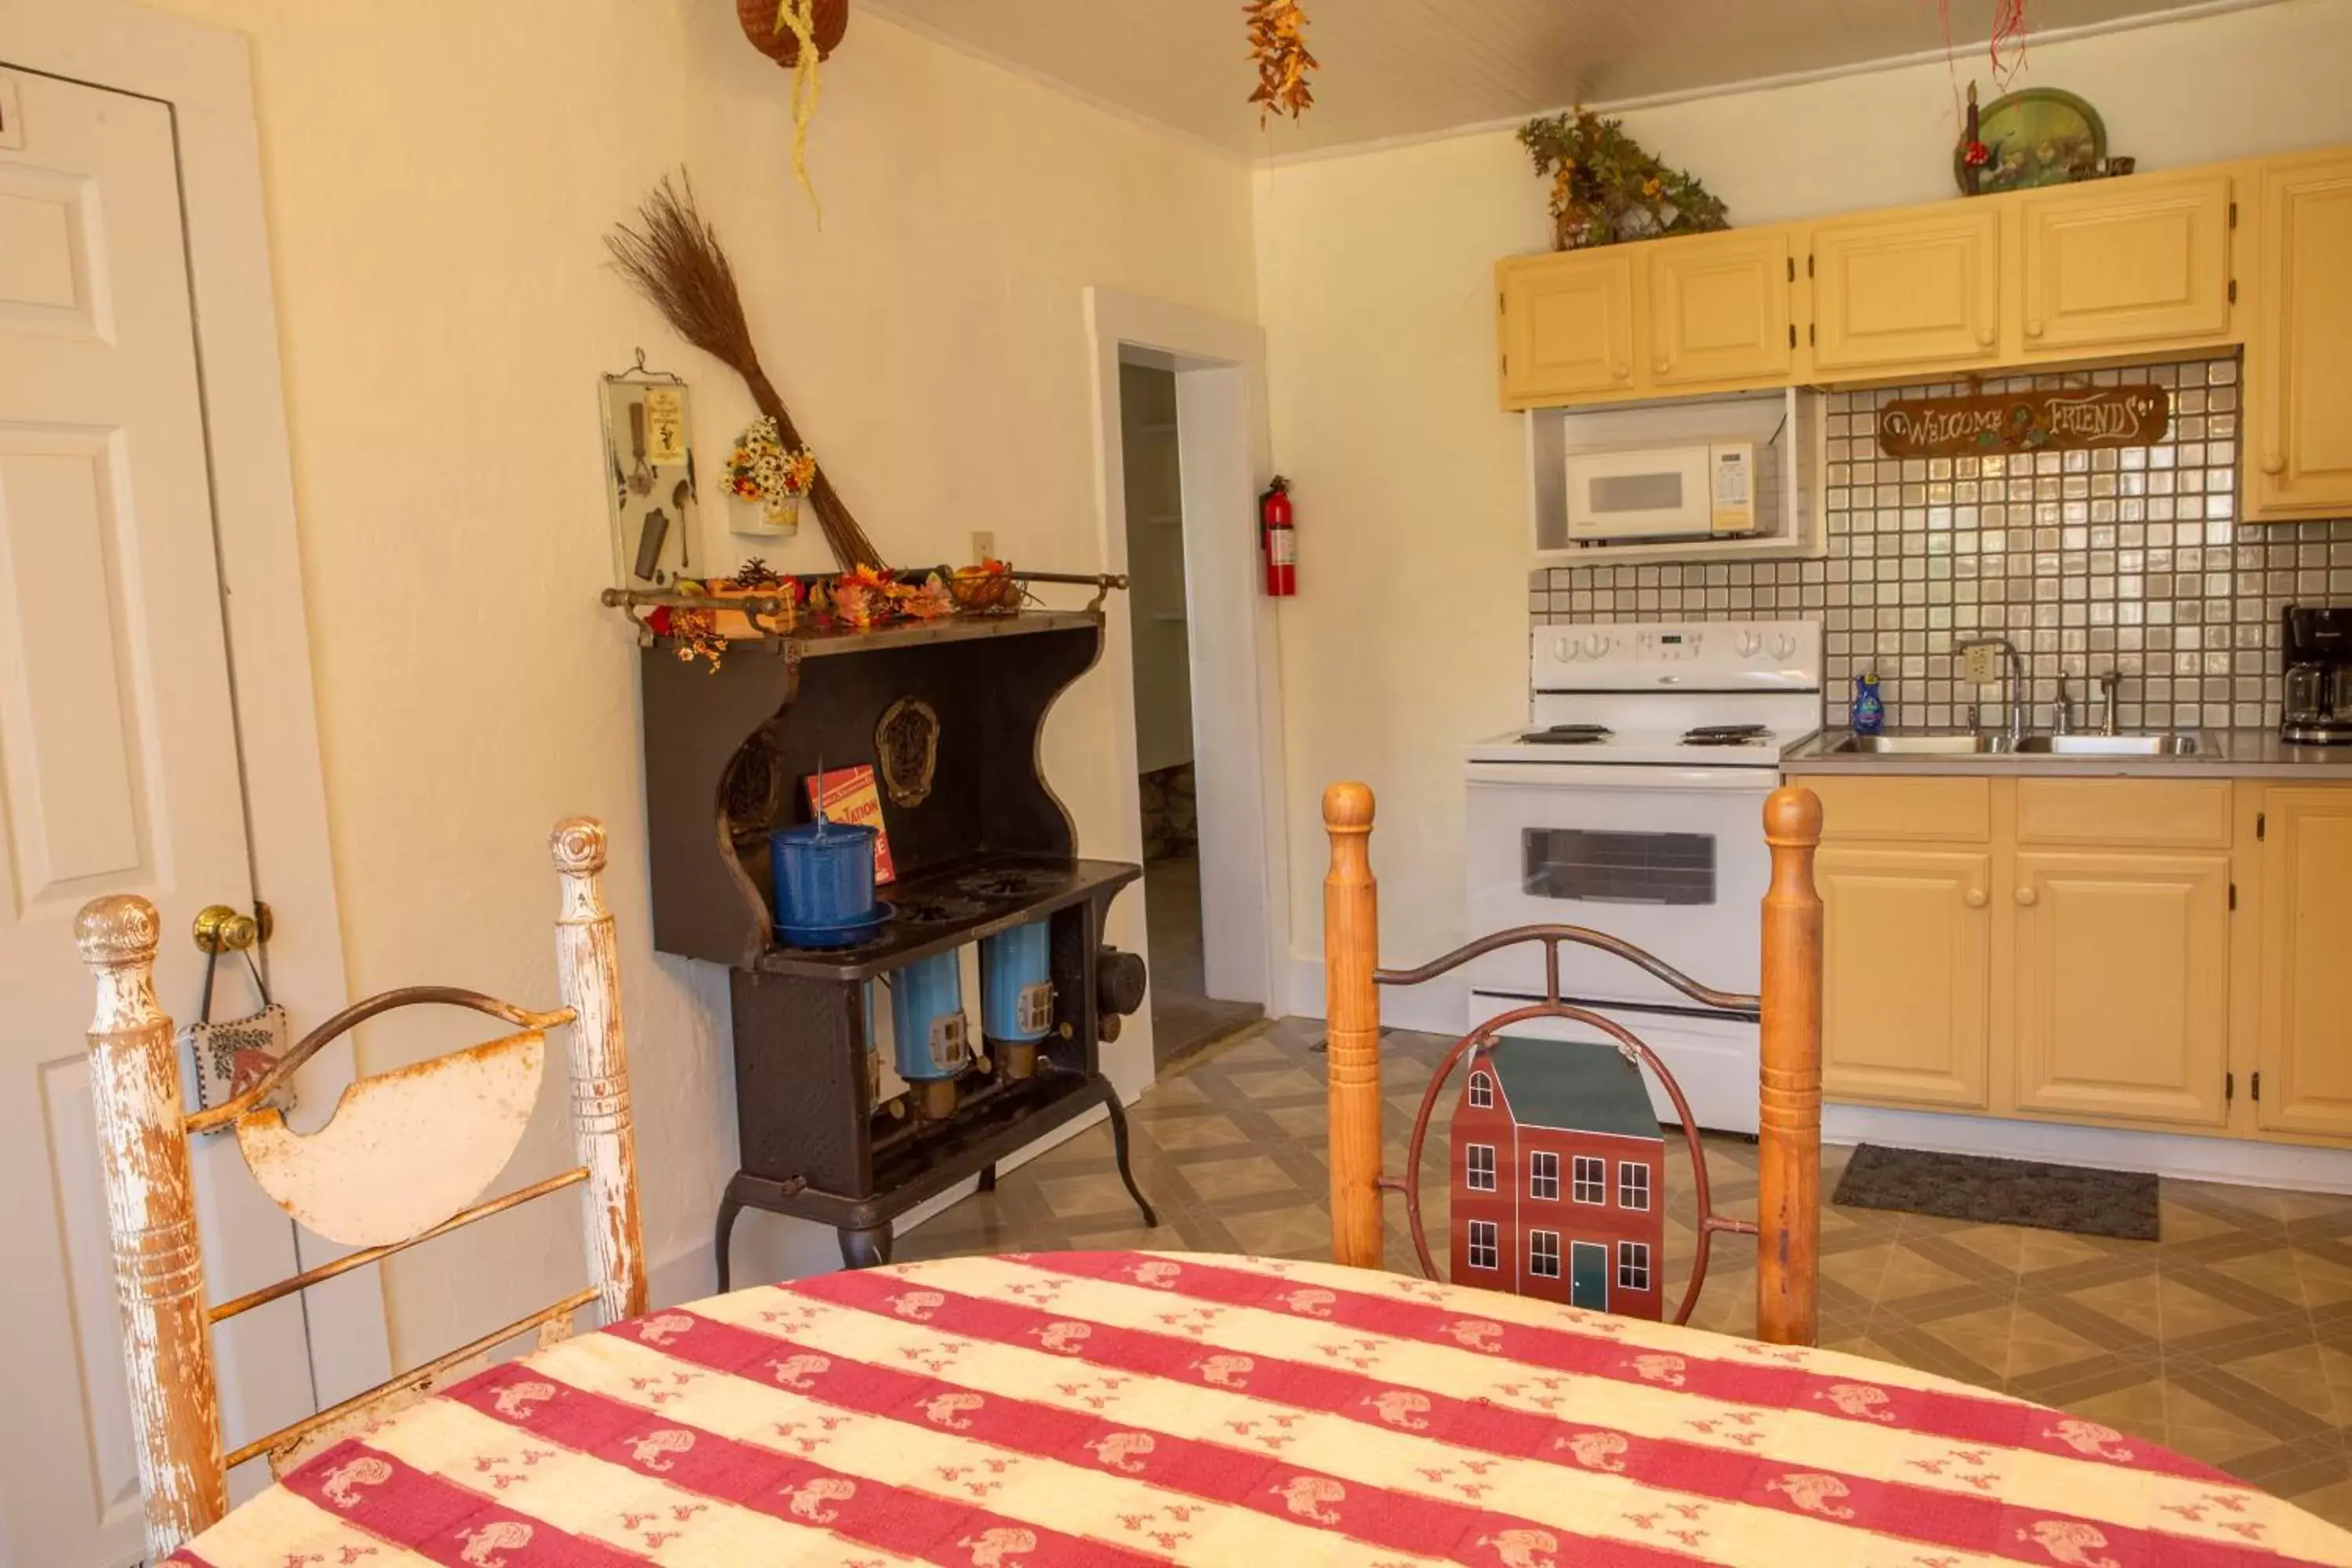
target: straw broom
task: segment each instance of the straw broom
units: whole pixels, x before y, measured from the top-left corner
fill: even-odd
[[[761,368],[751,342],[738,288],[714,229],[696,210],[689,179],[675,188],[667,174],[639,208],[637,228],[620,223],[605,238],[614,266],[688,342],[731,367],[743,378],[761,413],[775,421],[780,439],[787,451],[804,445],[779,394]],[[885,565],[821,465],[808,496],[834,554],[841,568]]]

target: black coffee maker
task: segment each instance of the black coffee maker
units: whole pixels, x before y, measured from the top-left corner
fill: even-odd
[[[2281,738],[2291,744],[2352,745],[2352,606],[2289,606],[2283,615],[2284,715]]]

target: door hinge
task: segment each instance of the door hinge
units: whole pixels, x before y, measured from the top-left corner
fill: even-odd
[[[1794,324],[1790,323],[1789,327],[1789,346],[1793,349],[1797,344],[1797,331]]]
[[[2251,1100],[2258,1103],[2260,1100],[2261,1076],[2260,1071],[2255,1071],[2251,1076],[2250,1081]]]
[[[1497,300],[1497,306],[1498,315],[1507,314],[1507,295],[1498,290]]]
[[[2228,289],[2228,300],[2232,303],[2236,302],[2238,296],[2238,287],[2237,280],[2233,278],[2229,281]]]
[[[2239,908],[2238,888],[2234,881],[2229,885],[2228,895],[2228,907],[2230,910],[2234,911]]]
[[[2234,1100],[2234,1072],[2225,1072],[2225,1101]]]
[[[2258,813],[2256,820],[2256,840],[2263,840],[2266,837],[2266,828],[2267,819],[2266,813]]]
[[[1508,358],[1506,352],[1501,357],[1501,371],[1504,375],[1507,377],[1508,370]]]
[[[1807,260],[1807,274],[1808,278],[1815,277],[1815,258],[1809,254]]]
[[[1808,341],[1810,344],[1817,345],[1818,341],[1817,334],[1817,322],[1808,325]]]
[[[1795,270],[1793,256],[1787,258],[1787,278],[1790,282],[1793,282],[1795,279]]]
[[[2238,203],[2233,200],[2228,205],[2228,226],[2233,229],[2238,226],[2239,212]]]

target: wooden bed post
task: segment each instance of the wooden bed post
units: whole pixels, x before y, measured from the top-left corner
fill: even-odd
[[[1382,1152],[1381,1105],[1378,1053],[1379,1005],[1374,975],[1378,961],[1377,891],[1369,859],[1369,837],[1375,812],[1372,792],[1360,783],[1339,783],[1325,791],[1321,806],[1332,852],[1325,884],[1328,1136],[1330,1157],[1332,1257],[1339,1264],[1377,1268],[1383,1265],[1383,1229],[1380,1182]]]
[[[77,945],[98,984],[95,1014],[89,1032],[90,1086],[100,1126],[101,1162],[149,1551],[158,1561],[221,1518],[226,1507],[214,1363],[195,1217],[191,1163],[173,1024],[161,1009],[152,982],[160,929],[156,909],[142,897],[114,896],[93,900],[80,910],[74,927]]]
[[[644,1316],[647,1291],[635,1165],[635,1154],[613,917],[603,900],[598,879],[607,861],[606,830],[595,818],[573,817],[559,822],[550,836],[550,849],[563,887],[558,926],[559,974],[563,1000],[576,1016],[567,1032],[571,1059],[572,1117],[578,1161],[591,1173],[583,1190],[591,1273],[608,1325]]]
[[[1764,831],[1771,851],[1771,880],[1763,902],[1759,1178],[1758,1338],[1767,1342],[1810,1345],[1816,1342],[1820,1173],[1822,906],[1814,884],[1813,864],[1822,820],[1820,801],[1809,789],[1791,785],[1776,789],[1764,805]]]

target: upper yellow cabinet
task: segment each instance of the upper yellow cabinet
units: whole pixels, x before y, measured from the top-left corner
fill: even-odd
[[[1790,304],[1795,270],[1789,230],[1760,229],[1694,237],[1647,247],[1650,340],[1649,379],[1657,387],[1716,386],[1785,380],[1792,367],[1795,342]]]
[[[2076,356],[2224,342],[2231,335],[2232,290],[2230,268],[2231,182],[2225,173],[2194,172],[2185,174],[2136,176],[2034,192],[2015,205],[2021,237],[2019,306],[2022,352],[2029,357]]]
[[[1962,364],[1993,361],[2000,353],[2000,207],[1979,201],[1915,211],[1867,215],[1820,224],[1812,230],[1810,268],[1815,312],[1812,362],[1822,373],[1874,373],[1895,367],[1931,363]]]
[[[1504,399],[1507,405],[1525,406],[1630,388],[1634,384],[1635,322],[1634,254],[1622,247],[1594,251],[1507,259],[1498,268],[1499,331]]]
[[[2341,150],[2320,157],[2273,161],[2259,175],[2259,320],[2247,349],[2248,513],[2254,519],[2341,515],[2352,510],[2352,153]]]

